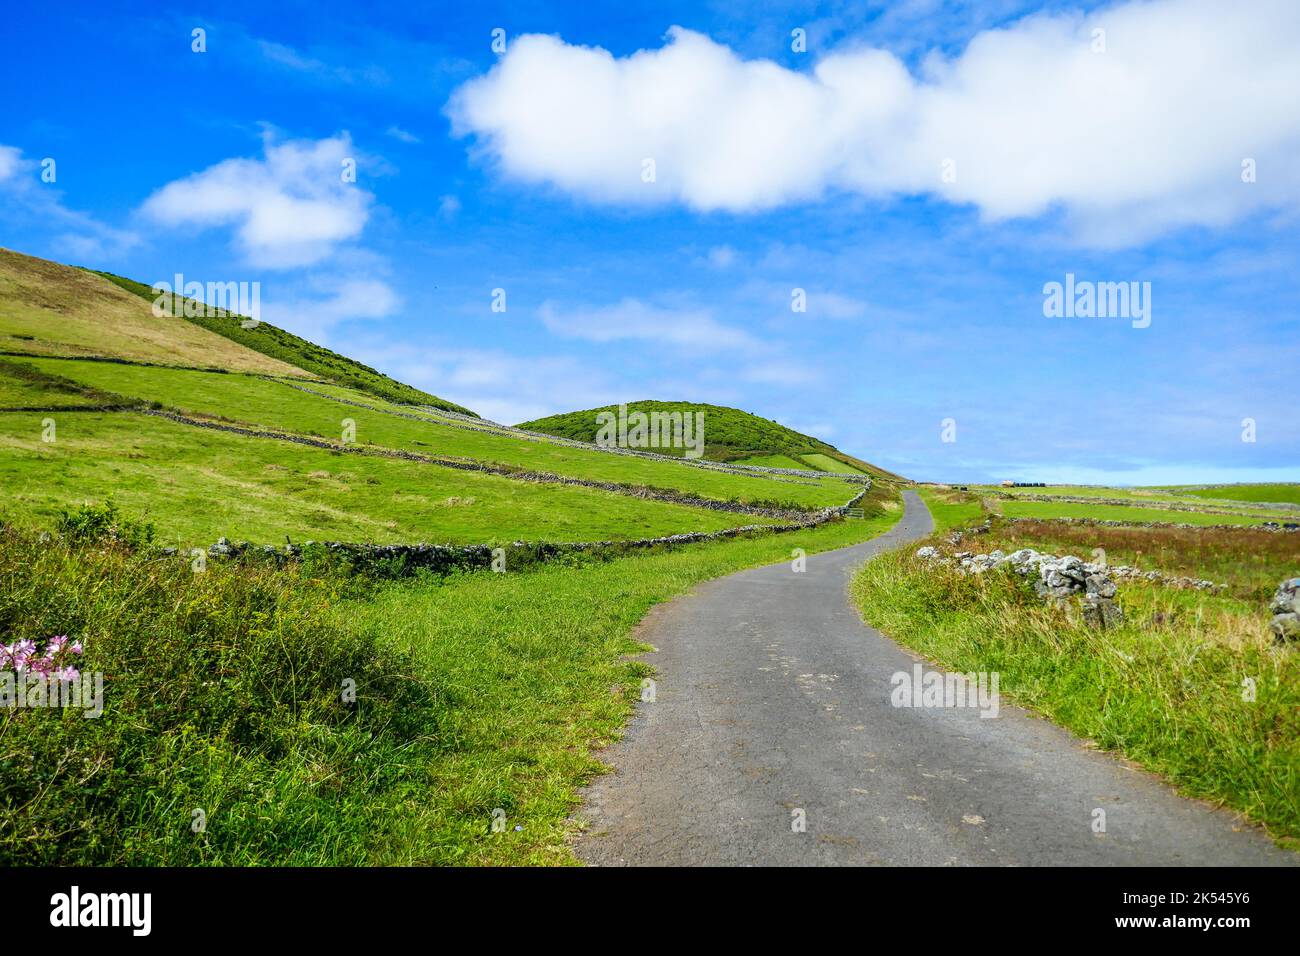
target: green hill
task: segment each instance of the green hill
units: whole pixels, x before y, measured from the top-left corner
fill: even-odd
[[[263,322],[246,329],[236,314],[186,318],[183,308],[153,311],[154,290],[138,282],[0,250],[0,452],[0,479],[8,490],[0,514],[48,528],[64,507],[108,500],[151,521],[168,544],[207,545],[221,536],[267,544],[306,539],[397,543],[423,541],[469,544],[519,540],[615,540],[770,522],[774,513],[808,513],[847,502],[859,489],[829,469],[823,478],[793,480],[701,462],[621,455],[532,435],[461,414],[464,410]],[[800,436],[784,443],[791,448],[835,450]],[[781,427],[733,410],[723,410],[739,423]],[[42,425],[52,414],[49,441]]]
[[[109,273],[78,268],[0,248],[0,353],[77,358],[108,358],[148,364],[196,367],[321,381],[354,388],[373,396],[402,404],[426,406],[476,417],[469,409],[395,380],[374,369],[265,322],[245,329],[244,317],[216,309],[204,309],[205,315],[186,316],[183,296],[157,316],[152,308],[157,295],[149,285]]]
[[[703,458],[714,461],[849,474],[860,473],[878,477],[897,478],[893,473],[845,454],[828,443],[757,415],[730,407],[699,403],[642,400],[626,404],[627,413],[702,413],[704,425]],[[613,405],[550,416],[520,424],[519,428],[586,442],[596,442],[601,428],[598,415],[605,413],[619,414],[619,407]],[[665,455],[685,456],[685,449],[678,447],[655,447],[646,449]]]
[[[250,328],[243,326],[244,317],[218,309],[213,316],[184,316],[183,296],[173,311],[179,317],[246,347],[340,385],[349,386],[398,403],[424,405],[478,417],[468,409],[395,380],[376,370],[263,321]],[[94,272],[126,291],[152,303],[158,296],[148,285],[107,272]]]
[[[94,273],[0,248],[0,353],[88,358],[108,358],[159,365],[183,365],[292,378],[308,378],[310,374],[296,366],[251,349],[184,319],[154,315],[150,305]]]

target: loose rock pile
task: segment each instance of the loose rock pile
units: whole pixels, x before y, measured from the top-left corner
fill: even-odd
[[[1300,576],[1282,582],[1278,587],[1270,603],[1270,610],[1274,616],[1271,622],[1271,628],[1278,643],[1300,641]]]
[[[1074,556],[1058,557],[1028,549],[1021,549],[1010,554],[997,549],[988,554],[955,553],[949,560],[933,547],[923,547],[916,552],[918,557],[947,563],[951,560],[965,573],[979,573],[1004,567],[1031,580],[1035,593],[1045,600],[1063,602],[1078,596],[1084,621],[1090,626],[1105,628],[1118,626],[1124,619],[1123,610],[1115,600],[1118,588],[1109,575],[1110,569],[1102,565],[1087,563]]]

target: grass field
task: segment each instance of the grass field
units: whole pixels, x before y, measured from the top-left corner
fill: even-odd
[[[51,359],[25,359],[9,361],[144,401],[154,401],[191,413],[227,418],[276,430],[337,440],[342,435],[344,419],[354,422],[356,442],[432,455],[452,456],[587,479],[678,490],[706,498],[754,503],[776,503],[811,509],[843,504],[861,488],[832,478],[795,482],[709,470],[682,463],[623,455],[449,426],[432,417],[422,421],[348,405],[263,378],[198,371]],[[404,415],[416,413],[357,392],[335,387],[329,393]]]
[[[116,401],[115,397],[86,386],[65,380],[58,380],[34,371],[26,364],[11,362],[0,359],[0,410],[9,409],[63,407],[86,407],[110,404]]]
[[[803,470],[810,470],[807,463],[785,455],[759,455],[735,460],[735,463],[763,467]]]
[[[216,564],[195,575],[183,561],[161,562],[113,548],[44,544],[15,529],[0,530],[0,618],[16,638],[66,632],[85,642],[84,669],[108,673],[104,718],[92,721],[19,709],[0,716],[0,862],[147,865],[563,864],[575,862],[566,843],[578,787],[601,769],[594,749],[617,736],[648,668],[624,656],[641,649],[630,636],[645,610],[702,580],[753,565],[788,560],[794,546],[812,553],[865,540],[886,529],[899,514],[895,495],[881,487],[866,505],[868,520],[835,522],[806,532],[663,550],[605,562],[589,559],[501,574],[464,574],[381,585],[306,568],[281,574]],[[356,704],[343,705],[338,688],[350,677],[358,686]],[[506,831],[491,832],[492,810],[506,813]],[[205,810],[206,831],[191,831],[194,808]],[[76,765],[78,773],[35,773],[35,769]]]
[[[981,522],[987,514],[977,496],[971,493],[923,487],[919,487],[918,491],[930,511],[935,523],[936,532],[943,532]]]
[[[1206,488],[1153,487],[1147,488],[1132,488],[1064,485],[1040,487],[973,486],[972,490],[988,495],[1004,494],[1016,497],[1037,496],[1052,496],[1125,500],[1153,505],[1168,501],[1184,504],[1202,503],[1208,508],[1245,508],[1251,503],[1300,504],[1300,484],[1272,484],[1268,485],[1237,485]]]
[[[1043,487],[1006,487],[995,485],[970,486],[972,491],[987,494],[997,493],[1018,496],[1032,496],[1036,495],[1086,497],[1156,501],[1163,500],[1179,500],[1179,496],[1170,490],[1162,489],[1130,488],[1095,486],[1050,485]]]
[[[220,536],[274,544],[308,539],[388,542],[495,543],[517,539],[567,541],[637,538],[766,522],[751,515],[717,512],[579,487],[536,484],[402,460],[333,452],[269,439],[252,439],[189,426],[141,414],[77,412],[47,416],[40,413],[0,413],[0,479],[7,491],[3,506],[9,516],[47,525],[69,503],[112,499],[126,510],[149,516],[167,544],[208,545]],[[49,416],[56,422],[55,442],[44,442],[42,421]]]
[[[1064,502],[1015,501],[999,501],[995,503],[999,511],[1009,517],[1052,518],[1088,518],[1102,520],[1133,522],[1165,522],[1201,525],[1256,525],[1269,520],[1280,520],[1279,514],[1259,511],[1228,514],[1102,504],[1083,504]]]
[[[1218,501],[1285,503],[1300,505],[1300,484],[1290,483],[1286,484],[1262,484],[1220,486],[1205,488],[1170,489],[1179,495]]]
[[[852,474],[862,474],[859,470],[851,465],[825,454],[813,453],[799,456],[806,465],[819,470],[833,473]]]

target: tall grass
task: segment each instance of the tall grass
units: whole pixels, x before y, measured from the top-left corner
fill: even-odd
[[[1263,606],[1281,580],[1300,574],[1300,535],[1255,529],[1118,527],[1114,526],[1082,526],[1050,521],[995,522],[991,534],[979,538],[978,549],[986,552],[998,547],[1009,552],[1024,547],[1089,556],[1094,548],[1104,548],[1109,564],[1128,564],[1150,570],[1197,577],[1228,584],[1233,595]]]
[[[81,671],[104,673],[103,715],[89,720],[80,710],[0,709],[0,863],[119,865],[366,863],[376,835],[392,825],[391,808],[423,790],[428,754],[442,743],[436,680],[416,673],[408,654],[380,645],[374,633],[342,625],[330,613],[345,596],[342,583],[307,579],[298,574],[215,567],[196,575],[184,561],[154,561],[113,542],[70,544],[6,527],[0,531],[0,631],[8,642],[67,634],[85,645]],[[356,681],[356,704],[343,701],[344,680]]]
[[[1011,572],[965,575],[915,559],[910,551],[879,556],[857,575],[851,590],[867,622],[950,670],[999,672],[1002,692],[1108,750],[1116,751],[1165,776],[1186,794],[1220,802],[1267,826],[1274,835],[1300,848],[1300,650],[1275,646],[1268,633],[1265,614],[1235,600],[1125,583],[1119,596],[1128,616],[1124,626],[1103,631],[1088,629],[1064,609],[1044,604]],[[1253,681],[1254,700],[1246,700],[1247,678]]]

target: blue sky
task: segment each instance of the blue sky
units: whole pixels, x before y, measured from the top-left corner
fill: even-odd
[[[1289,3],[1164,0],[1153,4],[929,3],[868,4],[624,3],[604,5],[206,4],[180,14],[120,3],[30,5],[10,11],[0,42],[0,70],[10,94],[0,121],[0,246],[139,278],[260,281],[263,317],[503,422],[642,397],[734,404],[827,439],[844,450],[921,479],[1145,483],[1300,479],[1299,276],[1300,17]],[[1043,286],[1070,273],[1085,281],[1151,283],[1151,325],[1138,329],[1126,318],[1045,318]],[[355,184],[334,175],[344,160],[356,160]],[[42,182],[40,161],[55,159],[56,181]],[[807,312],[791,311],[793,289],[806,292]],[[1242,182],[1242,159],[1255,161],[1258,180]],[[505,289],[506,312],[491,311],[493,289]],[[206,52],[191,51],[193,29],[205,30]],[[656,179],[645,182],[642,157],[656,159]],[[491,49],[495,28],[505,30],[505,53]],[[792,49],[793,29],[805,30],[805,52]],[[956,441],[942,441],[944,419],[954,420]]]

